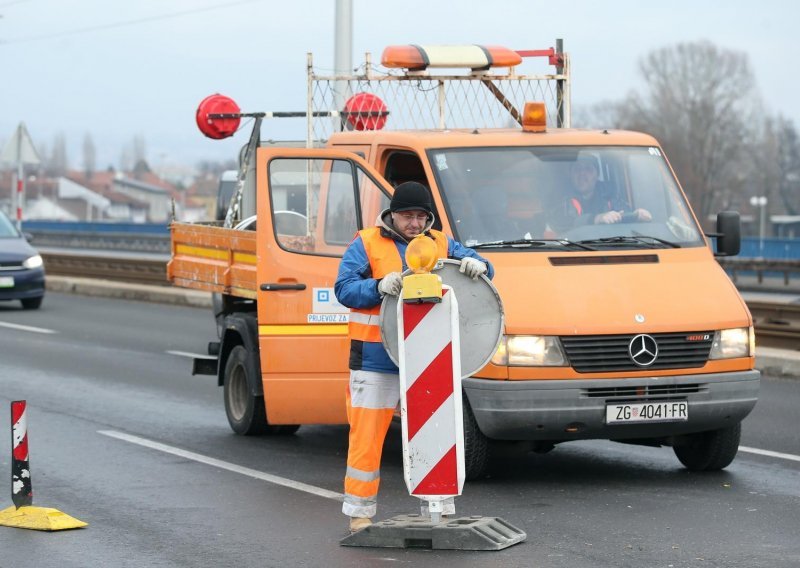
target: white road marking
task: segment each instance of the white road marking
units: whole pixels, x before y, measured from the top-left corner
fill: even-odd
[[[191,358],[211,359],[215,359],[215,357],[210,356],[206,354],[198,354],[189,352],[169,350],[165,352],[168,354],[184,357]]]
[[[743,446],[739,446],[739,451],[760,455],[782,459],[800,462],[800,456],[796,455],[783,453],[755,448]]]
[[[100,434],[163,452],[188,459],[278,485],[341,502],[343,498],[342,494],[300,482],[248,468],[178,448],[139,437],[115,431],[102,430],[97,432]]]
[[[43,334],[55,334],[59,332],[49,329],[36,327],[17,324],[10,323],[6,322],[0,322],[0,327],[5,327],[11,329]]]

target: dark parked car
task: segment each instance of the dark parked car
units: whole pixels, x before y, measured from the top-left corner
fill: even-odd
[[[0,301],[15,300],[20,300],[24,309],[38,309],[42,302],[45,291],[45,275],[42,258],[34,248],[28,242],[29,237],[20,233],[6,215],[0,211]]]

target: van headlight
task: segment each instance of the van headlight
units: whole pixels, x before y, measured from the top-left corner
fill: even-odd
[[[491,361],[494,365],[503,366],[527,366],[531,367],[546,366],[566,366],[566,358],[558,338],[554,336],[520,335],[504,335],[496,352]]]
[[[33,269],[41,267],[43,263],[42,257],[40,255],[36,255],[28,258],[22,263],[23,267],[29,269]]]
[[[718,330],[715,332],[709,356],[709,360],[747,357],[755,354],[755,340],[754,329],[752,326],[747,328],[737,328]]]

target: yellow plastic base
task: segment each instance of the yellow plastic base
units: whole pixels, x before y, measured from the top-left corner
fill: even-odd
[[[402,299],[406,302],[440,302],[442,297],[442,282],[440,276],[430,273],[424,274],[411,274],[403,278]]]
[[[18,509],[13,506],[0,511],[0,526],[46,531],[55,531],[86,527],[88,524],[55,509],[30,506],[23,506]]]

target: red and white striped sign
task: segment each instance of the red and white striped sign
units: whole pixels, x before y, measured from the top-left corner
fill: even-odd
[[[24,506],[30,506],[32,502],[32,487],[30,471],[28,462],[29,458],[26,411],[26,401],[12,401],[11,406],[12,440],[12,500],[17,508]]]
[[[458,308],[456,298],[451,288],[444,285],[442,303],[398,303],[399,366],[400,372],[404,475],[410,494],[432,502],[461,494],[464,481],[464,458]]]

